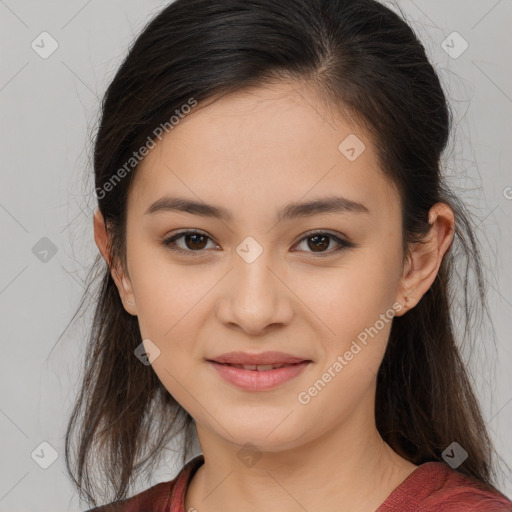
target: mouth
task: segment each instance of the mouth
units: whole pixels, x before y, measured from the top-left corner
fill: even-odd
[[[248,391],[258,391],[269,390],[285,383],[298,376],[313,361],[296,358],[297,362],[280,362],[261,364],[249,364],[220,362],[217,360],[207,360],[210,366],[214,368],[217,374],[224,380],[238,388]]]
[[[268,366],[279,367],[299,363],[310,360],[306,358],[294,356],[281,352],[269,351],[261,353],[235,352],[226,353],[207,360],[221,364],[228,364],[233,366],[246,367],[253,370],[261,366],[263,371],[273,368],[263,368]]]
[[[257,364],[249,365],[236,364],[224,363],[219,363],[216,361],[210,361],[212,362],[246,370],[257,371],[269,371],[285,367],[291,367],[301,363],[285,364],[269,364],[255,365]],[[301,362],[306,362],[305,360]]]

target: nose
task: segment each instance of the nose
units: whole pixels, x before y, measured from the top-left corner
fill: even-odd
[[[282,271],[275,267],[264,252],[252,263],[245,262],[242,258],[235,259],[234,267],[219,294],[217,308],[217,319],[230,328],[237,328],[250,335],[259,335],[266,334],[269,330],[288,325],[293,317],[294,312],[292,291],[287,287],[285,278]]]

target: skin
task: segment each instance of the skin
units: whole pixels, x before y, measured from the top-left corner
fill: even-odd
[[[365,329],[391,308],[399,316],[415,306],[433,282],[453,238],[454,216],[448,205],[437,203],[430,211],[431,230],[424,243],[411,247],[411,257],[402,266],[400,201],[396,191],[382,173],[369,135],[354,122],[328,108],[312,88],[285,81],[232,94],[194,110],[154,147],[140,164],[128,198],[127,235],[127,268],[112,268],[112,273],[127,312],[138,317],[143,339],[150,339],[161,352],[151,365],[163,384],[195,420],[205,463],[195,474],[186,495],[186,510],[209,511],[374,511],[416,467],[386,445],[376,429],[374,414],[376,376],[388,339],[392,322],[387,323],[308,404],[299,403],[298,394],[310,388]],[[262,352],[271,349],[314,361],[298,376],[270,391],[242,391],[220,378],[205,360],[230,351]],[[371,213],[322,213],[275,224],[275,212],[289,202],[321,198],[335,194],[363,203]],[[167,194],[223,206],[234,214],[230,222],[181,212],[144,213],[149,204]],[[202,255],[177,255],[160,242],[185,228],[201,230],[210,238],[202,241],[181,239],[176,242],[183,250],[202,251]],[[317,250],[304,236],[327,231],[357,245],[334,252],[336,240]],[[337,148],[349,134],[355,134],[367,147],[355,161],[348,160]],[[235,250],[248,235],[254,238],[264,251],[253,263],[247,263]],[[107,262],[111,262],[106,250],[107,236],[100,211],[94,217],[95,241]],[[249,442],[258,460],[253,466],[242,462],[239,451]]]

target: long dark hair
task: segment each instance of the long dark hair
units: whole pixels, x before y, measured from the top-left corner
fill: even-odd
[[[470,454],[458,470],[491,485],[493,481],[493,449],[457,344],[469,342],[471,320],[476,307],[487,312],[483,266],[470,213],[447,185],[442,173],[442,155],[449,139],[452,117],[440,81],[415,33],[400,15],[374,0],[176,0],[149,22],[134,43],[106,92],[94,147],[95,194],[110,237],[111,268],[99,254],[89,275],[89,287],[100,273],[101,278],[90,337],[86,350],[82,385],[66,431],[66,465],[82,496],[95,506],[102,489],[110,487],[114,493],[107,500],[124,498],[135,477],[155,464],[169,442],[181,432],[184,436],[183,463],[192,439],[194,421],[163,386],[150,366],[143,365],[133,354],[142,341],[137,319],[125,311],[110,271],[119,261],[126,269],[126,198],[138,166],[130,158],[149,141],[157,141],[158,127],[172,129],[168,120],[192,101],[206,102],[249,86],[264,85],[272,80],[289,79],[314,85],[328,104],[343,108],[371,133],[383,172],[401,193],[404,259],[410,243],[421,239],[429,231],[428,212],[436,202],[445,202],[454,210],[456,223],[454,243],[445,256],[435,281],[413,310],[393,320],[388,347],[378,373],[375,414],[379,434],[397,452],[415,464],[442,460],[442,452],[455,440]],[[466,327],[457,341],[454,330],[455,277],[462,280],[462,321]],[[100,485],[95,488],[93,467],[101,476]],[[476,289],[469,288],[469,274],[476,277]],[[78,426],[77,443],[71,443]]]

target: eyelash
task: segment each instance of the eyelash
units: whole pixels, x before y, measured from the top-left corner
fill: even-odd
[[[196,234],[204,236],[210,240],[212,240],[206,233],[195,230],[184,230],[177,233],[168,238],[165,239],[161,242],[163,246],[174,252],[194,257],[202,256],[206,250],[204,249],[197,251],[181,249],[174,244],[175,241],[187,235],[192,235]],[[300,244],[303,241],[318,235],[326,235],[330,238],[336,241],[339,245],[336,249],[316,253],[312,251],[305,251],[319,257],[326,257],[347,248],[351,248],[356,246],[356,244],[347,241],[329,232],[317,231],[306,234],[296,245]]]

